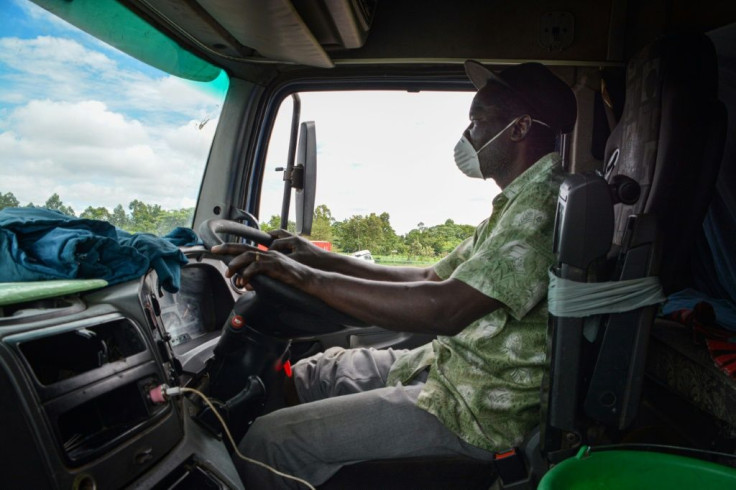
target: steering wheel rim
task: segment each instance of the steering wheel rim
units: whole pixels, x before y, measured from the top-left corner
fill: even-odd
[[[225,243],[218,234],[231,234],[245,238],[259,244],[269,247],[274,240],[274,237],[260,230],[239,222],[218,218],[213,218],[203,221],[198,228],[199,235],[204,243],[205,248],[209,249],[216,245],[221,245]]]
[[[276,305],[287,305],[291,308],[302,311],[306,314],[319,317],[332,324],[356,326],[365,326],[365,323],[335,309],[319,299],[300,290],[262,274],[253,277],[250,282],[258,296],[268,303]],[[207,249],[225,243],[219,235],[226,233],[249,239],[260,245],[269,246],[273,243],[274,237],[262,231],[238,222],[216,218],[203,221],[199,227],[199,234]],[[227,263],[230,258],[224,258]]]

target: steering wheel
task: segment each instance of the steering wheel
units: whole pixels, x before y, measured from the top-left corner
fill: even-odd
[[[347,325],[354,326],[365,326],[365,323],[335,309],[319,299],[293,287],[262,274],[253,277],[250,282],[260,299],[269,304],[279,307],[279,316],[281,321],[293,325],[293,337],[306,333],[328,333],[336,331]],[[226,233],[245,238],[261,245],[270,246],[274,240],[272,236],[260,230],[237,222],[216,218],[203,221],[199,227],[199,235],[207,249],[225,243],[219,235]],[[306,315],[301,318],[293,313],[293,309]],[[223,260],[227,263],[232,257],[223,256]],[[292,311],[284,311],[280,308],[285,308]]]
[[[245,238],[259,244],[269,247],[274,239],[271,235],[260,230],[235,221],[215,218],[211,218],[201,223],[198,229],[199,235],[208,251],[212,246],[225,244],[219,235],[222,234],[231,234]]]

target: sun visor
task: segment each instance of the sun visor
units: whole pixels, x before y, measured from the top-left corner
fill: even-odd
[[[221,25],[242,44],[257,51],[265,58],[327,68],[334,66],[330,58],[309,29],[289,0],[243,0],[239,2],[231,2],[219,0],[200,0],[200,5]]]

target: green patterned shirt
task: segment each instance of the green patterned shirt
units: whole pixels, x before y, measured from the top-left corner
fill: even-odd
[[[406,353],[393,364],[388,379],[388,385],[408,382],[421,371],[430,367],[426,383],[416,404],[438,417],[446,426],[470,444],[492,451],[503,450],[519,444],[526,433],[539,423],[540,386],[546,368],[547,272],[553,263],[552,240],[557,197],[563,177],[559,154],[551,153],[542,158],[505,188],[494,200],[492,215],[477,227],[475,233],[435,266],[435,271],[441,279],[452,278],[463,282],[486,295],[503,303],[503,307],[475,321],[455,336],[439,336],[429,344]]]

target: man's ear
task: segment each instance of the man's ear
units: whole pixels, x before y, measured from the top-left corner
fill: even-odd
[[[512,127],[510,136],[512,141],[520,141],[524,139],[527,135],[531,129],[533,122],[531,116],[527,114],[522,116],[516,121]]]

